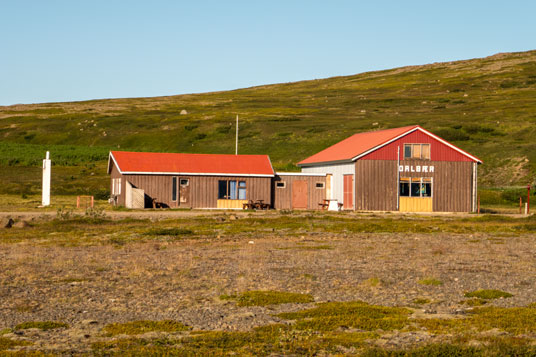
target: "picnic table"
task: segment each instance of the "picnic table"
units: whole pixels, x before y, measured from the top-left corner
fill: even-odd
[[[243,204],[243,209],[262,209],[260,210],[269,209],[270,207],[270,205],[266,203],[264,203],[264,200],[260,200],[252,201],[254,200],[249,200],[248,202]]]

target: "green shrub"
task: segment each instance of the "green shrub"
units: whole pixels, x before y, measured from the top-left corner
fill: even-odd
[[[435,130],[434,129],[434,134],[435,134],[444,139],[448,141],[465,141],[470,139],[469,135],[460,130],[458,130],[451,128],[443,128]]]

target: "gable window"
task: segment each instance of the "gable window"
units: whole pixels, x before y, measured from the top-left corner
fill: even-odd
[[[430,144],[404,144],[404,159],[421,159],[430,160],[431,157],[430,152]]]
[[[400,197],[432,197],[432,178],[400,178],[399,191]]]
[[[246,181],[226,180],[218,180],[218,199],[227,199],[234,200],[238,199],[245,200],[247,195],[246,192]]]

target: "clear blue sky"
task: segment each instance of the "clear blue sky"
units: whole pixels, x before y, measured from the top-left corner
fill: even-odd
[[[499,52],[521,51],[536,49],[536,1],[452,1],[335,1],[254,1],[189,1],[47,0],[0,0],[0,105],[120,97],[141,97],[224,90],[266,84],[351,74],[406,65],[482,57]]]

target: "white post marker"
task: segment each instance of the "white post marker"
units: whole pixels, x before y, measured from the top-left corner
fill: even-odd
[[[42,205],[43,207],[51,205],[50,204],[50,196],[51,174],[51,161],[49,157],[49,151],[46,152],[46,157],[43,161],[43,170],[42,193]]]

